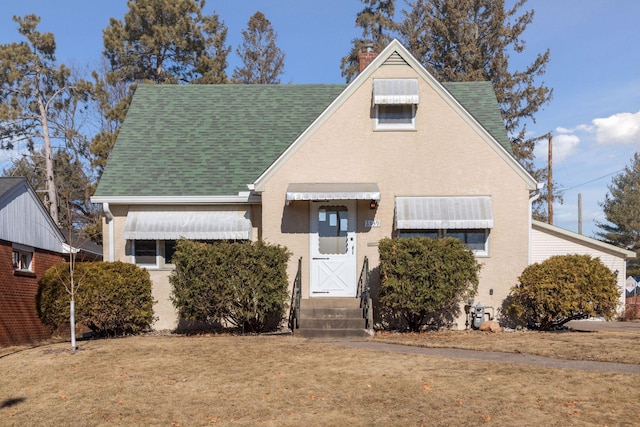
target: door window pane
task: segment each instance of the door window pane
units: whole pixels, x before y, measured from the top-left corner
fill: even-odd
[[[348,249],[347,233],[348,231],[348,209],[344,206],[324,206],[319,209],[318,220],[319,254],[346,254]]]

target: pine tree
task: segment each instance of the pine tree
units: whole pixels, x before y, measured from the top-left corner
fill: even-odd
[[[342,58],[341,63],[342,76],[345,77],[347,83],[351,82],[359,72],[359,53],[368,46],[372,46],[374,51],[379,52],[385,48],[391,41],[394,33],[398,27],[394,20],[395,9],[394,0],[361,0],[365,5],[364,9],[357,14],[356,21],[356,26],[362,28],[362,37],[352,41],[353,47],[350,53],[346,56]]]
[[[3,71],[0,75],[0,148],[13,149],[16,144],[25,143],[29,151],[33,153],[36,145],[42,144],[45,172],[46,205],[55,224],[59,223],[58,197],[53,164],[54,151],[52,145],[52,139],[65,136],[73,130],[66,127],[64,121],[66,115],[75,105],[74,85],[70,80],[71,70],[64,65],[57,65],[55,55],[56,43],[52,33],[42,33],[37,30],[40,18],[32,14],[23,18],[17,17],[12,18],[19,26],[19,32],[27,41],[0,45],[0,67]]]
[[[606,222],[596,222],[596,226],[603,230],[595,234],[600,238],[609,243],[622,247],[638,251],[640,247],[640,196],[640,153],[635,153],[631,165],[626,166],[623,172],[613,177],[612,182],[608,187],[609,191],[601,205],[605,214]]]
[[[262,12],[258,11],[249,18],[247,28],[242,31],[243,41],[236,51],[242,60],[243,67],[235,67],[232,78],[233,82],[247,84],[280,84],[280,77],[284,72],[284,62],[285,54],[276,44],[277,34],[274,30],[271,23]]]
[[[129,4],[129,10],[125,15],[123,22],[111,17],[109,26],[104,30],[104,55],[109,61],[113,72],[117,73],[120,79],[130,83],[149,81],[157,83],[189,83],[196,82],[200,79],[225,83],[227,78],[225,73],[226,59],[230,49],[225,46],[226,27],[215,13],[209,17],[203,17],[201,10],[204,5],[204,0],[131,0]]]
[[[409,3],[399,30],[402,40],[415,57],[440,81],[471,81],[484,80],[492,82],[508,132],[511,136],[514,156],[526,169],[533,173],[533,150],[537,139],[525,139],[526,124],[522,123],[528,119],[533,120],[536,112],[551,99],[552,90],[541,84],[536,86],[535,79],[544,74],[549,58],[549,50],[536,56],[534,61],[522,71],[510,71],[509,62],[511,53],[523,53],[526,44],[521,38],[522,34],[533,19],[535,13],[531,10],[518,16],[518,12],[527,0],[518,0],[511,9],[506,10],[504,0],[414,0]]]

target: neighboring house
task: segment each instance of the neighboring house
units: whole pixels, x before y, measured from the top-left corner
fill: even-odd
[[[63,252],[64,237],[51,218],[45,207],[25,178],[0,178],[0,274],[2,278],[2,284],[0,288],[0,346],[16,345],[40,341],[51,337],[51,331],[40,322],[36,309],[36,296],[38,288],[38,281],[51,266],[66,261]]]
[[[623,310],[625,306],[626,268],[626,260],[636,258],[635,252],[617,247],[558,227],[534,220],[532,224],[531,246],[531,263],[539,263],[555,255],[571,254],[588,255],[599,259],[613,272],[617,274],[617,284],[620,290],[620,299],[619,312]]]
[[[157,329],[175,329],[179,320],[170,301],[171,256],[177,238],[205,240],[230,239],[260,240],[285,246],[293,253],[288,272],[292,283],[301,258],[302,297],[303,301],[357,297],[357,282],[366,257],[372,270],[372,288],[377,288],[378,240],[393,236],[455,236],[466,242],[483,264],[476,301],[498,309],[530,259],[531,203],[537,195],[538,184],[514,159],[493,89],[488,82],[440,83],[421,66],[398,41],[393,41],[348,85],[139,85],[92,202],[102,203],[105,214],[103,246],[105,259],[136,263],[147,268],[153,280]],[[457,327],[465,327],[463,312],[457,319]]]
[[[63,250],[66,255],[66,260],[69,261],[71,254],[75,254],[75,262],[95,262],[103,260],[103,250],[102,246],[92,241],[76,231],[69,232],[69,229],[61,229],[63,235],[68,243],[63,244]]]

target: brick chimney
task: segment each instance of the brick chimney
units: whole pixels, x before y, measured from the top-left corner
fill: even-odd
[[[359,68],[359,72],[361,72],[375,59],[378,54],[374,49],[372,43],[366,43],[360,51],[358,55]]]

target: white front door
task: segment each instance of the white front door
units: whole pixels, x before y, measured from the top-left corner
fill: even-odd
[[[356,297],[357,287],[356,228],[356,202],[351,200],[342,200],[339,201],[311,202],[310,241],[310,255],[311,259],[310,274],[310,297]]]

